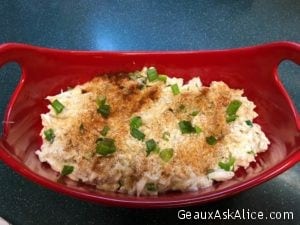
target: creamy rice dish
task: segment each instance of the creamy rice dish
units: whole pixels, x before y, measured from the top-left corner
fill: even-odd
[[[100,190],[125,193],[132,195],[155,195],[173,190],[188,191],[194,191],[211,186],[216,181],[225,181],[231,179],[239,167],[248,167],[250,162],[255,161],[255,156],[260,152],[266,151],[270,142],[262,131],[260,126],[252,121],[258,116],[254,110],[255,104],[243,96],[243,91],[229,88],[224,82],[212,82],[209,87],[203,86],[200,79],[196,77],[184,84],[183,79],[179,78],[173,78],[160,74],[154,67],[146,68],[128,74],[108,75],[98,76],[86,83],[75,87],[54,96],[48,96],[49,103],[49,112],[41,115],[43,128],[40,134],[43,140],[42,146],[36,153],[41,162],[46,162],[62,177],[66,176],[73,180],[93,185]]]

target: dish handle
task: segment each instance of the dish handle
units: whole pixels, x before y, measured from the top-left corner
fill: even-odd
[[[277,50],[278,54],[276,54],[273,56],[275,60],[275,64],[274,68],[276,72],[277,76],[277,70],[280,63],[284,60],[290,60],[299,65],[300,67],[300,44],[296,43],[288,42],[281,42],[283,43],[279,43],[277,47],[276,45],[275,47]],[[296,118],[296,124],[299,130],[300,130],[300,114],[297,110],[296,108],[293,108]],[[299,150],[296,154],[295,160],[297,161],[295,162],[300,162],[300,148]]]
[[[299,65],[300,67],[300,44],[292,42],[280,42],[276,43],[273,43],[268,46],[269,48],[264,49],[266,50],[264,56],[269,58],[273,65],[273,69],[275,77],[275,79],[278,79],[278,72],[277,74],[278,67],[281,62],[285,60],[289,60]],[[296,124],[299,130],[300,130],[300,114],[294,106],[293,108],[296,119]],[[290,104],[293,106],[292,102],[290,100]],[[300,154],[299,156],[299,162],[300,160]]]
[[[300,67],[300,44],[291,42],[283,42],[281,43],[274,43],[274,49],[272,49],[276,51],[270,51],[270,57],[272,57],[274,61],[274,70],[277,77],[278,75],[277,71],[280,63],[284,60],[290,60],[299,65]],[[299,130],[300,130],[300,114],[294,106],[293,108],[296,119],[296,124]],[[300,161],[300,148],[299,150],[296,154],[295,159],[295,161],[299,163]],[[292,105],[292,102],[289,103]]]
[[[7,43],[5,44],[1,44],[0,47],[0,68],[7,63],[11,62],[15,62],[19,64],[22,69],[24,69],[24,67],[27,61],[26,60],[26,55],[28,61],[28,55],[34,53],[33,49],[35,48],[29,45],[14,43]],[[0,160],[2,160],[4,156],[9,157],[9,155],[4,153],[6,149],[5,144],[5,138],[1,137],[0,138]]]
[[[33,54],[36,47],[30,46],[30,45],[15,43],[7,43],[0,45],[0,68],[5,64],[9,62],[17,62],[22,68],[26,62],[26,61],[30,60],[30,54]]]

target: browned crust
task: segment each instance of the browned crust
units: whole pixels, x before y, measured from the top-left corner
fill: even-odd
[[[127,151],[124,138],[129,133],[129,120],[133,115],[151,107],[160,97],[162,93],[162,84],[142,88],[138,82],[129,79],[127,74],[121,74],[119,75],[97,77],[88,83],[84,85],[83,94],[93,93],[91,98],[86,104],[87,109],[84,113],[80,113],[73,124],[73,128],[65,134],[66,143],[65,151],[69,151],[75,149],[85,156],[82,160],[90,161],[93,170],[103,178],[101,182],[106,182],[110,183],[114,182],[110,176],[110,170],[116,163],[118,154]],[[228,86],[224,84],[215,89],[204,87],[198,92],[186,92],[181,94],[175,98],[175,103],[161,115],[161,121],[166,123],[174,120],[192,120],[191,111],[198,110],[206,118],[206,122],[200,125],[203,131],[200,135],[193,134],[187,136],[191,137],[176,147],[176,152],[172,160],[168,163],[162,163],[163,167],[162,176],[166,178],[171,174],[172,168],[178,165],[183,168],[188,166],[192,168],[197,175],[204,175],[219,159],[222,154],[219,147],[222,143],[222,139],[228,132],[228,124],[226,123],[225,110],[231,99],[231,90]],[[159,156],[154,156],[146,157],[145,151],[136,155],[130,164],[133,174],[125,179],[127,183],[131,183],[140,179],[146,171],[153,170],[154,161],[159,160]],[[117,147],[117,152],[110,156],[104,157],[95,154],[96,145],[96,141],[105,125],[109,126],[111,129],[108,136],[114,139]],[[97,111],[96,97],[100,97],[105,96],[109,105],[111,106],[111,113],[107,119],[102,117]],[[212,135],[218,138],[218,144],[211,146],[206,143],[205,137]],[[162,134],[164,127],[161,125],[155,128],[158,133]],[[185,110],[178,110],[181,105],[185,105]],[[80,165],[87,166],[86,162]]]

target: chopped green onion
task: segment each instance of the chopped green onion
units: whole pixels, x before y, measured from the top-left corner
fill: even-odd
[[[50,129],[44,131],[44,133],[45,139],[51,143],[53,143],[55,136],[54,131],[51,127]]]
[[[142,126],[142,120],[140,116],[136,116],[132,118],[131,117],[130,124],[130,132],[133,137],[139,140],[144,140],[145,136],[145,134],[141,132],[141,131],[137,129]]]
[[[184,121],[180,121],[178,124],[182,134],[196,133],[196,130],[192,125],[190,121],[188,121],[182,120]]]
[[[245,121],[248,126],[253,127],[253,123],[249,120]]]
[[[235,121],[238,116],[234,114],[235,115],[228,115],[226,119],[226,122],[229,123]]]
[[[153,192],[157,191],[157,188],[155,184],[153,183],[147,183],[146,185],[146,189],[151,192]]]
[[[107,134],[110,129],[106,124],[106,127],[105,125],[100,133],[102,136],[106,136]]]
[[[202,132],[202,129],[201,128],[197,126],[193,127],[190,121],[188,121],[182,120],[184,121],[180,121],[178,124],[182,134],[187,134],[194,133],[198,134]]]
[[[171,88],[173,95],[178,95],[180,92],[178,85],[179,84],[175,84],[171,85]]]
[[[159,154],[160,157],[163,161],[168,162],[173,156],[173,152],[175,151],[171,148],[166,148],[168,149],[163,149]]]
[[[113,139],[107,138],[99,138],[96,143],[96,153],[100,154],[101,155],[106,156],[106,155],[114,153],[116,150],[115,141]]]
[[[144,140],[145,136],[145,134],[141,132],[141,131],[134,127],[130,129],[131,136],[132,136],[137,139],[140,140]]]
[[[200,127],[196,126],[194,127],[195,129],[195,133],[197,133],[198,134],[202,132],[202,129]]]
[[[154,81],[158,79],[158,74],[156,68],[152,67],[147,70],[147,75],[148,79],[150,82]]]
[[[159,151],[159,149],[157,145],[157,144],[154,139],[149,139],[151,140],[146,141],[147,153],[147,157],[151,152],[155,152]]]
[[[226,111],[227,117],[226,119],[227,123],[234,121],[235,121],[238,116],[237,117],[236,113],[241,105],[242,103],[242,102],[238,100],[234,100],[232,101],[231,101],[229,105],[227,107]]]
[[[226,162],[219,162],[219,164],[218,164],[220,168],[226,171],[230,171],[233,170],[233,166],[235,161],[235,158],[230,155],[229,160]]]
[[[108,105],[103,105],[99,107],[97,111],[105,118],[107,118],[110,112],[110,106]]]
[[[51,104],[51,105],[55,111],[57,115],[58,114],[61,113],[63,111],[64,107],[64,105],[56,99],[57,100],[54,100]]]
[[[106,104],[106,97],[105,97],[101,99],[97,99],[97,103],[98,107],[97,112],[101,114],[104,118],[107,118],[110,113],[110,105]]]
[[[130,127],[133,128],[138,128],[142,126],[142,120],[140,116],[136,116],[132,118],[131,117],[130,123]]]
[[[166,83],[167,79],[167,76],[165,75],[159,75],[158,77],[158,81],[159,80],[163,82]]]
[[[74,169],[74,167],[69,165],[64,165],[64,166],[61,172],[61,176],[66,176],[72,173]]]
[[[232,101],[231,101],[226,110],[227,115],[232,115],[236,114],[236,113],[238,110],[242,103],[242,102],[238,100],[234,100]]]
[[[199,111],[194,111],[189,115],[193,116],[197,116],[199,113]]]
[[[213,136],[208,136],[210,137],[206,137],[206,140],[207,144],[211,145],[215,145],[217,143],[217,139]]]
[[[169,141],[170,133],[168,132],[164,132],[162,138],[163,140],[168,141]]]

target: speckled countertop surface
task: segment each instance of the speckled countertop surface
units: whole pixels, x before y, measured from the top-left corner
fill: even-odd
[[[235,1],[231,0],[213,1],[156,1],[141,1],[135,0],[121,1],[94,1],[90,0],[74,1],[67,0],[61,1],[44,1],[2,0],[0,6],[0,43],[9,42],[20,42],[49,47],[68,49],[101,50],[179,50],[202,49],[221,49],[252,45],[279,40],[287,40],[300,42],[300,1],[286,0],[263,1],[255,0]],[[201,224],[198,220],[184,221],[177,218],[178,209],[160,209],[152,210],[115,208],[98,205],[78,200],[52,192],[26,180],[0,162],[0,216],[17,225],[41,224],[45,225],[66,224],[176,224],[188,223]],[[296,165],[285,173],[270,181],[233,197],[203,206],[184,208],[191,211],[224,211],[228,209],[247,209],[266,212],[275,211],[292,211],[295,219],[287,221],[260,221],[260,224],[300,224],[300,165]],[[3,118],[3,114],[10,95],[19,78],[19,68],[11,63],[0,70],[0,78],[1,95],[0,102],[0,117]],[[296,105],[300,110],[300,86],[299,67],[291,63],[283,63],[280,67],[281,77]],[[253,221],[231,221],[225,224],[252,224]],[[208,224],[221,223],[216,221],[204,221]]]

